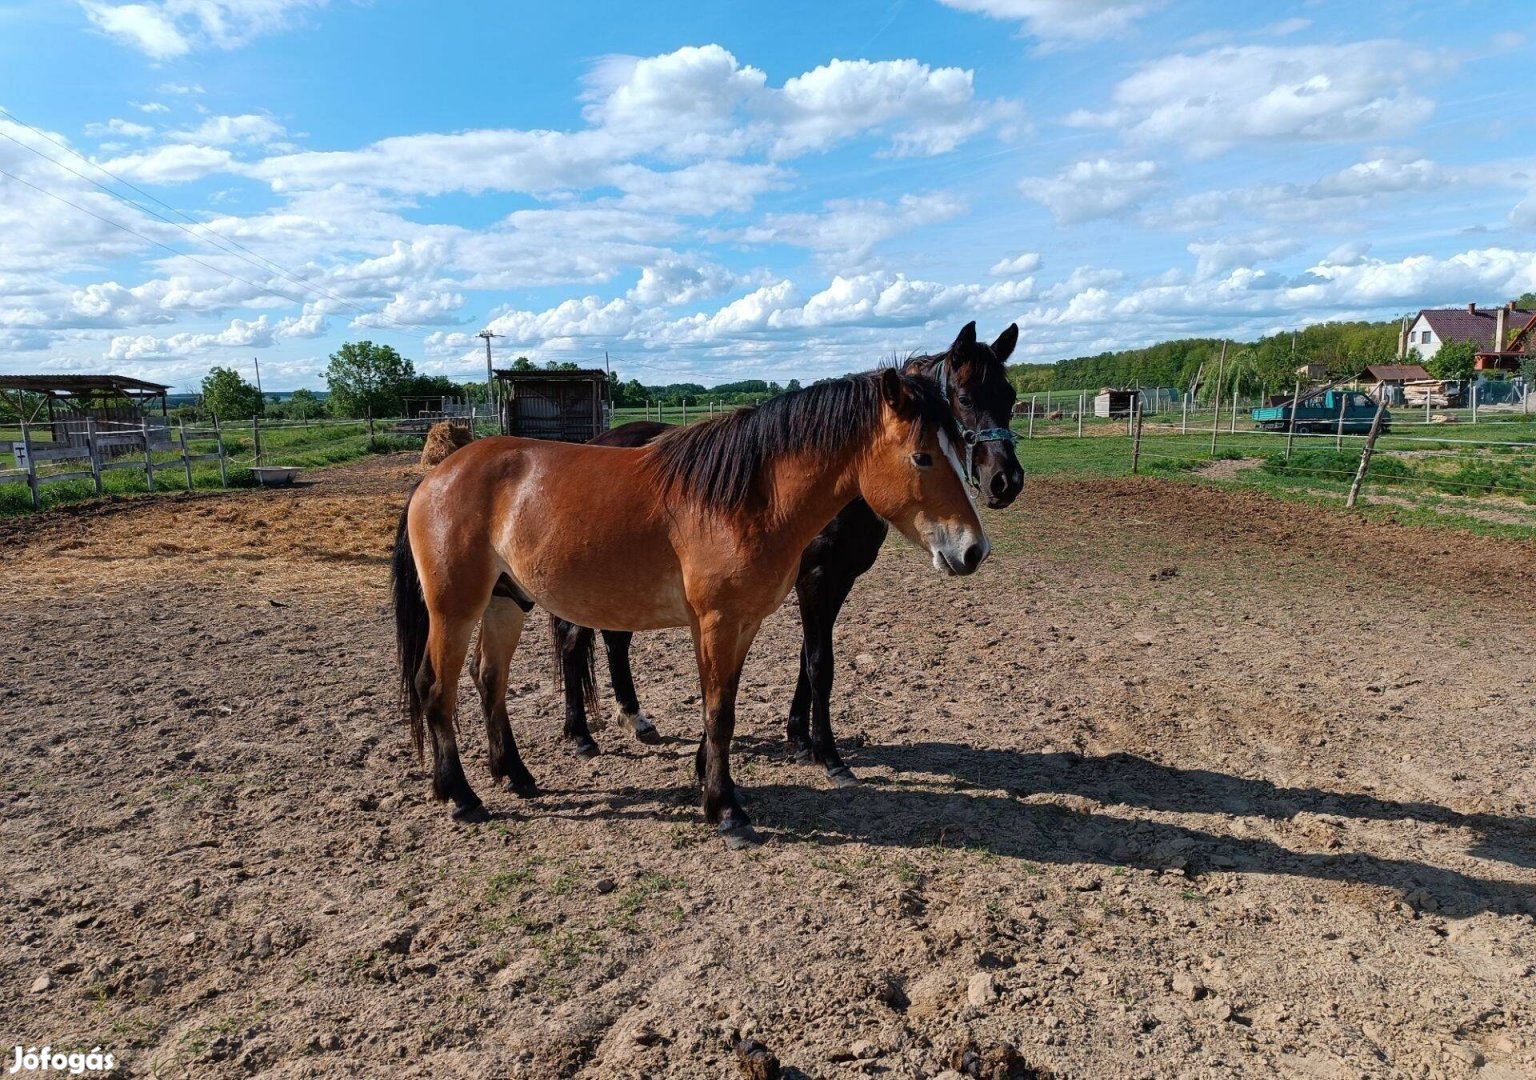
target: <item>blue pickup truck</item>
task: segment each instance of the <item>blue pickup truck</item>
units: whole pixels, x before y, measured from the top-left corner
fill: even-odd
[[[1369,432],[1377,410],[1377,402],[1358,390],[1328,389],[1300,400],[1295,409],[1295,431],[1333,433],[1339,429],[1341,409],[1344,434],[1364,434]],[[1273,431],[1287,431],[1291,424],[1292,402],[1287,400],[1280,404],[1256,408],[1251,411],[1252,420],[1259,429]],[[1382,432],[1389,430],[1391,418],[1389,410],[1382,417]]]

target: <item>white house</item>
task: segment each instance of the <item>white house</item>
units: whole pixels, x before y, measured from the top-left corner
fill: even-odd
[[[1481,351],[1501,351],[1514,333],[1522,329],[1536,316],[1536,312],[1519,309],[1511,303],[1493,309],[1480,308],[1474,302],[1462,308],[1422,309],[1400,336],[1398,355],[1401,360],[1427,362],[1445,342],[1470,341]]]

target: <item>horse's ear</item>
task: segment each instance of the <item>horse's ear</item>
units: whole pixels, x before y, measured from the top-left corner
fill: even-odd
[[[955,351],[975,345],[977,341],[976,328],[976,323],[973,321],[966,324],[962,329],[952,345],[951,350]]]
[[[906,415],[910,410],[910,394],[899,372],[894,368],[882,368],[880,375],[880,388],[883,400],[897,415]]]
[[[1015,349],[1019,334],[1017,324],[1010,324],[999,336],[991,346],[998,362],[1005,362]]]

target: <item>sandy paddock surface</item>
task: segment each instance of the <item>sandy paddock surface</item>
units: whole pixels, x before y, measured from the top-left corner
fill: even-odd
[[[730,854],[701,822],[690,777],[699,693],[682,633],[638,637],[634,656],[643,700],[669,740],[652,749],[609,727],[596,760],[563,753],[545,629],[534,622],[513,667],[513,726],[544,793],[527,801],[490,787],[473,691],[461,713],[464,759],[497,820],[465,830],[433,801],[394,711],[386,555],[410,465],[398,455],[329,471],[303,489],[120,502],[1,525],[0,1030],[7,1068],[15,1044],[111,1049],[129,1076],[701,1077],[739,1075],[727,1039],[760,1039],[794,1076],[936,1077],[957,1048],[1007,1042],[1042,1076],[1536,1077],[1536,659],[1532,655],[1536,546],[1352,520],[1344,514],[1165,480],[1034,483],[1014,510],[989,516],[998,553],[976,578],[950,582],[898,544],[857,587],[841,623],[835,725],[864,786],[841,791],[779,750],[799,632],[792,608],[767,623],[745,677],[736,762],[765,846]]]

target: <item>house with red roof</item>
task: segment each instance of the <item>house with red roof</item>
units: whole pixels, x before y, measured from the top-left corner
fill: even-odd
[[[1518,308],[1512,303],[1490,309],[1470,303],[1464,307],[1421,310],[1400,335],[1398,357],[1406,362],[1428,362],[1444,343],[1471,341],[1479,353],[1498,354],[1506,352],[1512,342],[1536,317],[1536,312]]]

